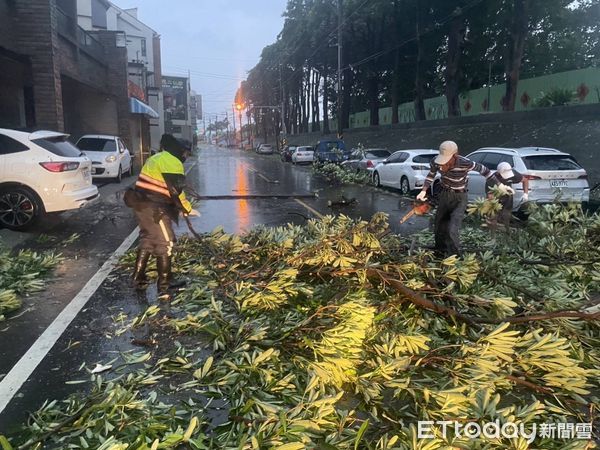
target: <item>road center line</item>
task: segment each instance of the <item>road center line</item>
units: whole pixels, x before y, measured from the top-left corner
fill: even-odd
[[[325,216],[324,215],[320,213],[320,212],[313,208],[303,201],[299,199],[295,198],[294,201],[295,201],[311,212],[319,218],[323,218]]]

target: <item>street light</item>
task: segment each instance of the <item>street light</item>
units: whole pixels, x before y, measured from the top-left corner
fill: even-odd
[[[238,102],[235,104],[235,108],[238,112],[239,116],[240,136],[240,146],[242,150],[244,149],[243,142],[243,135],[242,114],[242,110],[244,109],[244,105]]]

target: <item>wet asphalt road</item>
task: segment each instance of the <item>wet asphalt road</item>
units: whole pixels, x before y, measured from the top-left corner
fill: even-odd
[[[310,166],[295,166],[280,161],[278,155],[262,155],[231,149],[204,147],[199,150],[197,160],[188,162],[188,183],[199,195],[287,195],[300,197],[281,199],[272,198],[201,201],[197,206],[202,216],[193,218],[193,226],[199,232],[207,232],[221,225],[226,232],[241,233],[259,224],[270,226],[304,222],[305,218],[339,213],[367,219],[379,211],[388,212],[394,231],[406,234],[428,227],[428,219],[416,217],[400,227],[397,221],[411,208],[411,200],[402,197],[397,193],[368,186],[332,186],[324,179],[313,174]],[[0,324],[0,380],[25,353],[46,328],[135,227],[131,212],[122,204],[122,193],[130,181],[119,185],[108,185],[101,188],[102,198],[98,203],[84,210],[52,218],[20,244],[16,248],[57,249],[65,258],[45,291],[24,300],[25,307],[14,317]],[[89,368],[113,358],[121,352],[145,350],[138,343],[153,339],[144,329],[119,333],[121,319],[126,315],[133,317],[155,302],[156,292],[153,287],[142,297],[129,287],[126,273],[115,269],[94,294],[0,416],[0,434],[21,422],[47,399],[63,398],[71,392],[83,389],[85,385],[64,384],[69,380],[88,379],[89,375],[82,364]],[[349,207],[333,209],[328,206],[328,200],[338,201],[343,196],[357,199],[357,203]],[[185,222],[181,221],[176,233],[187,233]],[[66,243],[75,232],[78,237]],[[315,192],[318,197],[306,198]]]

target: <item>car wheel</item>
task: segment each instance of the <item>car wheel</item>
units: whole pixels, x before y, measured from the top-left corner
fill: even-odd
[[[376,187],[380,187],[381,186],[380,181],[380,177],[378,173],[379,172],[374,172],[373,177],[373,182]]]
[[[408,179],[406,176],[402,176],[400,183],[400,189],[402,194],[404,195],[408,195],[410,191],[410,184]]]
[[[0,189],[0,227],[4,227],[13,230],[26,230],[35,224],[44,213],[43,206],[40,199],[34,192],[27,188],[16,186]]]
[[[123,178],[122,168],[120,165],[119,168],[117,176],[115,178],[115,182],[119,183],[121,182]]]

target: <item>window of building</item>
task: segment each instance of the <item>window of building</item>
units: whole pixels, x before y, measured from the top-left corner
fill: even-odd
[[[144,39],[143,37],[141,40],[141,55],[145,57],[146,55],[147,57],[146,41],[145,37]]]
[[[107,9],[105,5],[99,0],[91,0],[92,12],[92,26],[94,27],[106,29],[107,27]]]

